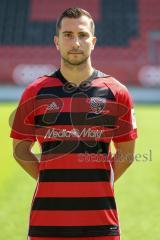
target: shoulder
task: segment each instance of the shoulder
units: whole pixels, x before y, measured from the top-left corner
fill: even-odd
[[[127,91],[127,89],[125,85],[124,85],[118,80],[112,76],[103,72],[102,72],[98,70],[96,70],[96,78],[98,78],[102,79],[106,86],[110,87],[111,88],[118,92],[119,91]]]
[[[112,77],[111,76],[111,81],[110,79],[111,84],[110,86],[112,90],[113,91],[116,98],[117,102],[128,106],[132,106],[133,104],[133,102],[131,94],[126,86],[116,79]]]
[[[116,101],[123,104],[123,103],[126,104],[128,103],[129,105],[131,104],[132,106],[132,97],[127,87],[118,80],[112,76],[101,72],[99,70],[98,73],[99,71],[99,76],[103,82],[104,85],[111,90],[116,99]]]
[[[103,77],[103,81],[106,86],[112,91],[117,100],[121,100],[121,99],[129,97],[128,98],[132,97],[131,96],[131,95],[127,87],[118,80],[112,76],[106,74],[106,77]]]
[[[54,81],[53,79],[54,77],[56,81],[56,71],[52,73],[51,74],[42,76],[33,81],[32,83],[28,84],[24,90],[23,95],[35,96],[40,89],[44,87],[48,87],[52,85],[54,85]]]
[[[121,95],[129,94],[129,91],[125,85],[120,82],[120,81],[115,78],[111,76],[108,76],[108,77],[104,79],[104,82],[107,87],[111,88],[111,89],[116,96]]]

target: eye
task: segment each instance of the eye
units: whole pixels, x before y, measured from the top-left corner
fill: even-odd
[[[81,38],[83,38],[87,36],[88,35],[84,33],[80,33],[79,36]]]
[[[63,35],[67,38],[71,38],[72,36],[72,34],[70,33],[66,33]]]

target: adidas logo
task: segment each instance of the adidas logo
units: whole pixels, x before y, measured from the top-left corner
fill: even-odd
[[[51,110],[58,110],[59,108],[59,106],[55,103],[57,102],[53,102],[49,105],[48,106],[46,110],[50,111]]]

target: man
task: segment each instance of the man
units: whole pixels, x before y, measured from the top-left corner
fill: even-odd
[[[93,68],[91,62],[91,53],[95,47],[96,39],[94,35],[95,26],[92,18],[88,12],[79,8],[69,8],[62,13],[57,22],[57,30],[54,42],[61,56],[60,69],[50,75],[39,78],[25,89],[15,116],[11,134],[13,141],[13,147],[14,157],[27,173],[37,180],[37,184],[34,195],[31,208],[28,238],[34,240],[59,239],[69,239],[120,240],[120,234],[118,216],[114,195],[114,182],[123,174],[133,161],[134,150],[137,133],[134,120],[132,100],[125,86],[113,78]],[[31,150],[35,141],[39,142],[42,152],[40,162]],[[116,154],[112,157],[110,151],[110,143],[112,139],[116,149]]]

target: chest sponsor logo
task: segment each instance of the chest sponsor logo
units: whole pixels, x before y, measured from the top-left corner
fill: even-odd
[[[79,129],[74,129],[76,128],[71,129],[70,131],[66,129],[62,129],[60,130],[53,128],[49,128],[51,129],[48,129],[44,137],[45,139],[48,138],[69,138],[73,137],[82,138],[88,137],[86,138],[100,138],[102,135],[104,131],[105,130],[92,130],[90,127],[89,129],[85,128],[80,131]]]

